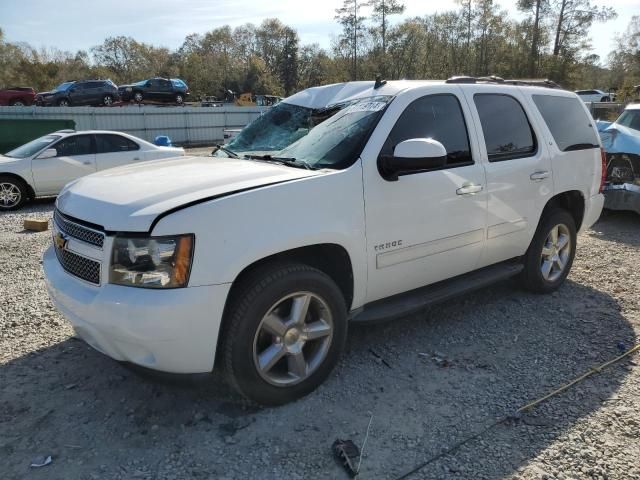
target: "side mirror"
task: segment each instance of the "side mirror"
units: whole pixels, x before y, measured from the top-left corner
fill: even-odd
[[[441,168],[446,165],[447,153],[445,147],[439,142],[430,138],[417,138],[406,140],[396,145],[393,156],[385,155],[381,155],[378,160],[378,168],[382,177],[389,181],[397,181],[399,176]]]
[[[41,153],[35,158],[40,159],[46,159],[55,157],[59,154],[55,148],[48,148]]]

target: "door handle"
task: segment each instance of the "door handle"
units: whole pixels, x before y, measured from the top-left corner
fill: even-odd
[[[472,195],[480,192],[483,188],[483,186],[469,183],[466,183],[456,190],[457,195]]]
[[[133,161],[137,161],[141,159],[139,157],[135,157],[134,156]]]
[[[84,161],[83,164],[86,165],[92,165],[92,162],[88,161]]]
[[[536,172],[535,172],[530,175],[530,179],[533,181],[539,181],[547,178],[551,175],[549,171],[538,171]]]

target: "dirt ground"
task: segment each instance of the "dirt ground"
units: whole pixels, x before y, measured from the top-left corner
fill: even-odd
[[[53,204],[41,201],[16,214],[0,214],[0,479],[348,479],[331,454],[332,441],[349,438],[362,447],[369,420],[371,424],[359,479],[394,479],[526,404],[636,344],[640,325],[640,216],[620,213],[609,215],[579,237],[577,258],[567,283],[557,292],[547,297],[525,293],[513,282],[502,283],[394,323],[350,329],[347,352],[331,378],[314,393],[295,403],[271,410],[244,407],[215,374],[183,382],[145,378],[98,353],[73,336],[73,331],[52,306],[46,293],[40,259],[49,242],[49,232],[28,233],[21,230],[24,217],[51,216]],[[499,424],[407,477],[413,479],[640,479],[640,354],[635,354],[539,406],[531,414]],[[29,467],[36,457],[51,455],[52,463],[39,469]]]

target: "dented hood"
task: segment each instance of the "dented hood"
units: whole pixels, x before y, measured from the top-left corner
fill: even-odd
[[[266,186],[321,174],[323,172],[302,169],[265,162],[217,157],[182,157],[178,159],[161,160],[111,169],[84,177],[66,186],[57,199],[57,206],[62,213],[103,227],[106,231],[148,232],[159,215],[182,206]]]

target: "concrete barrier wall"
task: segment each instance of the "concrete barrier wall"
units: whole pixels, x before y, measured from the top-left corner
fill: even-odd
[[[0,118],[70,119],[75,121],[77,130],[88,130],[92,129],[120,131],[151,141],[158,135],[168,135],[175,144],[184,145],[206,145],[223,141],[223,130],[227,128],[242,128],[263,113],[269,107],[239,107],[235,106],[213,107],[173,107],[137,106],[115,107],[33,107],[0,107]]]

